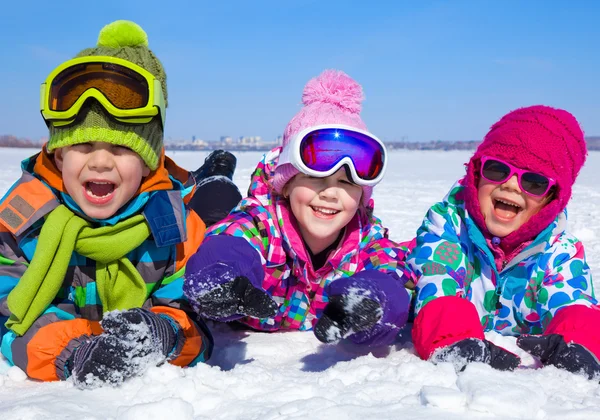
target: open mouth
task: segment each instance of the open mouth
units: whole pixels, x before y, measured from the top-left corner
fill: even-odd
[[[109,201],[111,199],[117,185],[108,181],[89,181],[84,183],[84,187],[86,198],[90,201],[99,204]]]
[[[516,217],[523,209],[522,207],[517,204],[513,202],[501,199],[493,199],[494,210],[495,214],[501,218],[506,219],[512,219]]]
[[[339,213],[341,211],[321,207],[317,207],[311,206],[312,210],[318,215],[329,217],[333,216]]]

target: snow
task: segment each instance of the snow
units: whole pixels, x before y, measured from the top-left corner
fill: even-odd
[[[344,342],[337,345],[323,345],[309,332],[259,333],[233,328],[224,324],[210,323],[216,342],[212,359],[208,363],[185,369],[167,365],[151,368],[141,377],[129,380],[118,388],[107,387],[93,390],[79,390],[70,382],[40,383],[28,380],[22,371],[0,359],[0,419],[165,419],[328,419],[476,419],[499,418],[535,419],[600,419],[600,388],[597,382],[551,367],[536,370],[537,362],[517,348],[514,339],[489,333],[486,338],[522,356],[524,366],[513,372],[498,372],[483,364],[472,364],[458,374],[450,363],[433,364],[420,360],[414,353],[408,328],[404,329],[396,346],[368,351]],[[386,179],[375,189],[376,212],[389,228],[392,239],[402,240],[411,239],[428,208],[443,197],[456,179],[463,174],[471,152],[423,152],[393,151]],[[600,176],[600,153],[592,152],[574,188],[569,213],[570,231],[584,241],[590,268],[596,273],[600,268],[600,187],[597,183]],[[19,161],[34,151],[3,148],[0,172],[0,191],[4,192],[19,177]],[[234,180],[244,193],[247,189],[250,175],[261,153],[237,153],[238,165]],[[194,169],[203,162],[207,152],[169,152],[182,167]]]

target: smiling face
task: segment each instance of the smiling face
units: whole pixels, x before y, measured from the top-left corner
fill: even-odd
[[[134,197],[144,177],[150,173],[140,156],[128,148],[103,142],[90,142],[57,149],[55,153],[55,161],[57,168],[61,171],[63,181],[66,191],[86,215],[95,219],[106,219],[112,216],[124,205]]]
[[[502,184],[495,184],[481,177],[478,186],[478,197],[480,208],[484,218],[487,229],[493,235],[502,238],[516,231],[543,208],[550,200],[552,196],[552,191],[541,197],[535,197],[527,194],[520,189],[518,182],[517,175],[514,175]]]
[[[349,180],[345,170],[342,168],[335,173],[325,178],[312,177],[301,173],[290,180],[283,190],[283,195],[288,196],[292,212],[298,222],[301,234],[313,254],[317,254],[325,249],[335,241],[344,227],[348,224],[355,215],[360,205],[362,194],[362,188]]]

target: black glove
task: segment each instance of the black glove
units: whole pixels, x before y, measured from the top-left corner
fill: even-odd
[[[240,315],[258,318],[264,318],[273,316],[277,313],[278,307],[277,303],[264,291],[253,286],[247,277],[243,276],[237,276],[233,280],[218,285],[211,290],[195,298],[194,304],[198,307],[199,313],[212,319],[227,321]]]
[[[142,308],[135,308],[131,310],[106,312],[101,324],[105,332],[99,336],[89,337],[82,337],[85,341],[74,350],[66,365],[67,372],[73,375],[75,384],[80,388],[96,387],[102,384],[119,385],[126,379],[143,373],[148,366],[162,364],[173,351],[177,343],[178,335],[184,335],[180,330],[176,333],[174,325],[164,317]]]
[[[545,365],[552,365],[570,372],[583,374],[590,379],[600,376],[600,364],[596,356],[585,347],[579,344],[573,343],[566,343],[563,336],[559,334],[550,334],[545,336],[526,335],[522,336],[517,339],[517,345],[521,348],[539,359]]]
[[[141,371],[143,367],[141,362],[147,358],[151,350],[135,343],[107,334],[103,334],[98,336],[90,337],[73,352],[66,365],[67,370],[73,377],[73,381],[78,388],[93,388],[106,384],[118,387],[124,380],[137,374]]]
[[[435,363],[444,362],[449,362],[454,364],[458,371],[463,371],[468,363],[475,362],[481,362],[490,365],[492,368],[503,371],[512,371],[519,366],[521,359],[516,355],[498,346],[487,340],[482,340],[474,338],[468,338],[438,350],[433,354],[430,360]]]
[[[127,340],[137,342],[143,344],[152,350],[156,350],[165,357],[170,355],[176,345],[178,336],[176,330],[181,333],[176,324],[172,324],[166,317],[142,308],[135,308],[123,311],[114,311],[106,313],[101,323],[105,333]]]
[[[331,296],[329,303],[325,308],[314,329],[314,333],[320,342],[327,343],[335,343],[351,334],[371,329],[383,316],[383,312],[379,303],[369,298],[365,298],[350,306],[346,295]]]
[[[402,283],[393,278],[389,274],[373,270],[363,270],[349,277],[336,279],[328,284],[325,289],[325,293],[329,301],[314,328],[314,333],[319,340],[325,343],[334,343],[345,337],[356,344],[376,347],[393,343],[397,337],[399,329],[405,325],[408,317],[410,298]]]

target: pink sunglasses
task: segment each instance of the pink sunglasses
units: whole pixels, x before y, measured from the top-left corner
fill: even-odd
[[[552,186],[556,184],[555,180],[540,174],[515,167],[510,164],[499,159],[486,156],[481,157],[481,168],[480,173],[483,178],[490,182],[497,184],[501,184],[505,182],[515,174],[517,174],[518,183],[521,190],[532,196],[538,197],[546,195]]]

